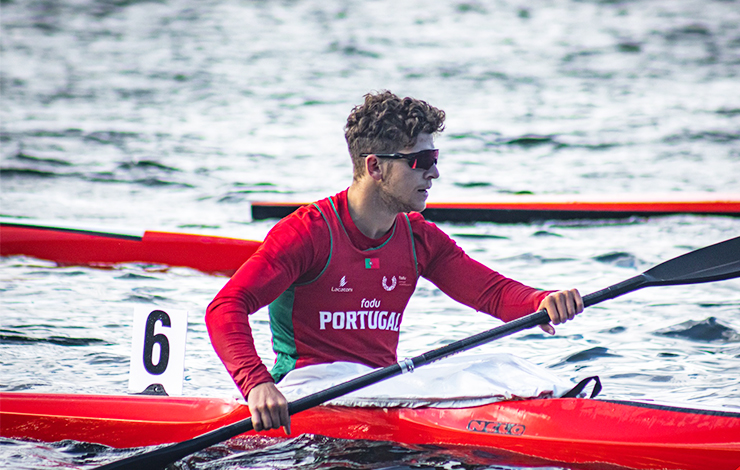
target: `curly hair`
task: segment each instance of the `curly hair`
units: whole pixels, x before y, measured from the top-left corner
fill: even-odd
[[[386,90],[375,94],[369,93],[364,96],[364,103],[353,108],[348,118],[344,129],[350,155],[353,162],[354,178],[357,179],[364,174],[364,159],[360,154],[367,153],[389,153],[408,148],[413,147],[419,134],[424,133],[435,134],[444,131],[445,112],[428,104],[424,101],[408,97],[402,98]]]

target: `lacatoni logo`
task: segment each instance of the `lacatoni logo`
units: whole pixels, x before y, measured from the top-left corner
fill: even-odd
[[[354,290],[350,287],[346,287],[347,283],[346,276],[344,276],[340,279],[338,287],[332,287],[331,290],[333,292],[351,292]]]
[[[402,315],[400,313],[384,311],[364,311],[333,312],[319,311],[320,330],[332,329],[335,330],[380,330],[399,331]]]

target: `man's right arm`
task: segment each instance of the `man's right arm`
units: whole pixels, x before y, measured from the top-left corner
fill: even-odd
[[[317,259],[316,253],[326,253],[324,247],[316,245],[316,239],[303,228],[311,225],[311,219],[304,213],[304,217],[278,223],[268,235],[256,253],[246,261],[221,290],[207,308],[206,323],[213,347],[244,397],[250,401],[250,409],[255,402],[254,396],[266,397],[264,403],[259,404],[259,408],[268,414],[274,400],[269,397],[275,394],[251,393],[259,384],[273,384],[273,379],[257,353],[254,343],[248,316],[274,300],[302,275],[311,275]]]
[[[213,346],[229,373],[248,402],[255,431],[277,428],[281,426],[285,427],[286,433],[290,434],[290,421],[287,410],[287,401],[279,390],[275,387],[272,377],[262,362],[255,348],[248,319],[246,303],[242,302],[242,308],[233,308],[241,303],[227,295],[219,295],[209,306],[206,316],[206,323]]]

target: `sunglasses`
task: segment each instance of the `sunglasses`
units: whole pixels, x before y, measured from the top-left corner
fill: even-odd
[[[409,165],[410,168],[415,169],[429,170],[432,166],[436,164],[438,160],[439,149],[427,149],[418,152],[406,154],[401,153],[387,154],[369,153],[361,154],[362,157],[366,157],[370,155],[374,155],[377,157],[382,158],[405,159]]]

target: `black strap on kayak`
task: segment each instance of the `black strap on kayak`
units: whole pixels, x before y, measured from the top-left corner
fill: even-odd
[[[158,383],[156,384],[152,384],[147,387],[144,391],[133,394],[144,395],[152,395],[165,396],[169,396],[165,389],[163,385]]]
[[[588,384],[592,381],[594,381],[594,386],[592,390],[591,394],[589,398],[595,398],[602,390],[602,386],[599,376],[592,376],[586,378],[582,380],[574,387],[563,395],[562,394],[561,398],[578,398]]]

